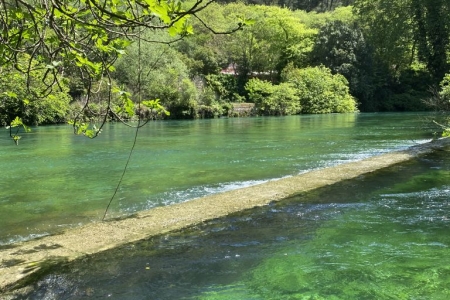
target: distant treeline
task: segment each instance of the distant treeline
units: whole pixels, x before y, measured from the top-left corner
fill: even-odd
[[[27,124],[66,122],[82,111],[82,119],[89,121],[106,112],[105,99],[111,99],[108,105],[115,110],[107,117],[113,120],[121,117],[125,111],[148,117],[160,117],[150,108],[139,105],[140,101],[158,99],[160,104],[171,113],[164,118],[203,118],[239,115],[235,103],[251,103],[251,110],[245,110],[245,115],[283,115],[305,113],[323,113],[363,111],[413,111],[432,109],[444,109],[448,99],[448,78],[450,55],[450,4],[445,0],[301,0],[250,1],[246,4],[241,2],[218,1],[199,13],[199,18],[190,18],[195,32],[172,44],[177,37],[150,29],[140,33],[141,43],[134,41],[114,64],[112,90],[101,80],[92,85],[68,67],[56,66],[61,69],[58,91],[53,91],[44,98],[35,96],[44,88],[40,79],[45,75],[45,67],[36,69],[27,80],[16,68],[3,68],[0,80],[0,123],[7,124],[18,115]],[[231,34],[221,34],[235,29],[245,22],[243,28]],[[92,93],[86,103],[87,84]],[[28,61],[25,53],[23,59],[24,69]],[[34,61],[36,67],[44,62]]]
[[[320,12],[331,11],[338,7],[343,6],[349,6],[354,4],[355,0],[247,0],[242,3],[258,5],[278,6],[284,8],[288,8],[292,10],[303,10],[307,12],[313,11]],[[219,0],[218,3],[227,4],[235,1]]]

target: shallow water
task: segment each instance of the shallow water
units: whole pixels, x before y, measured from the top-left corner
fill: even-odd
[[[426,121],[427,114],[352,114],[230,119],[154,122],[140,130],[139,138],[126,175],[112,205],[108,217],[114,217],[157,206],[180,202],[209,194],[251,185],[269,180],[358,159],[428,141],[432,137],[430,123]],[[30,134],[25,134],[18,147],[9,139],[6,129],[0,138],[0,245],[51,233],[69,227],[101,219],[107,204],[113,194],[128,156],[134,134],[133,130],[118,124],[108,124],[99,138],[92,140],[72,135],[70,126],[50,126],[34,128]]]
[[[353,180],[347,181],[278,203],[207,223],[177,234],[170,234],[90,257],[56,270],[36,283],[32,293],[23,295],[22,299],[266,299],[449,299],[450,293],[450,150],[446,150]]]

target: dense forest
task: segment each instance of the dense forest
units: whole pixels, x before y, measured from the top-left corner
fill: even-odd
[[[46,124],[64,122],[71,120],[129,120],[137,117],[187,119],[246,115],[281,115],[350,112],[448,110],[450,106],[450,4],[444,0],[249,0],[245,3],[222,0],[207,5],[188,19],[189,27],[183,31],[161,30],[146,28],[119,40],[111,39],[112,29],[103,37],[100,32],[89,33],[95,47],[85,49],[81,57],[75,50],[60,56],[65,59],[55,60],[52,51],[48,50],[36,55],[37,46],[29,47],[27,51],[8,52],[12,43],[28,38],[24,33],[16,34],[11,29],[14,24],[26,24],[19,6],[2,4],[1,15],[3,28],[0,67],[0,124],[8,125],[18,118],[26,124]],[[101,75],[87,77],[75,67],[88,65],[94,71],[97,63],[109,61],[108,70],[96,71]],[[65,41],[49,36],[44,42],[61,44]],[[111,58],[109,46],[119,48],[117,57]],[[196,7],[196,2],[179,2],[178,7],[186,6]],[[11,21],[9,16],[13,11],[16,17]],[[102,55],[97,54],[98,49],[103,50]]]

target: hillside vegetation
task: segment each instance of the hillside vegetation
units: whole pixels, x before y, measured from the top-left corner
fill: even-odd
[[[87,77],[76,71],[70,60],[54,61],[49,56],[15,53],[16,64],[12,66],[5,58],[2,62],[0,84],[0,124],[7,125],[18,117],[27,124],[43,124],[63,122],[75,119],[88,122],[98,117],[107,120],[129,120],[137,117],[187,119],[247,115],[276,115],[334,113],[362,111],[408,111],[434,109],[448,109],[448,88],[450,29],[450,7],[445,0],[334,0],[297,1],[276,0],[239,2],[220,1],[209,5],[188,19],[189,27],[184,31],[143,29],[137,34],[129,35],[120,45],[117,56],[108,68],[108,80],[97,70],[96,76]],[[85,50],[82,58],[74,55],[77,65],[102,63],[103,57]],[[58,89],[49,89],[45,82],[49,69],[57,77]],[[107,48],[109,40],[98,35],[90,35],[98,49]],[[251,103],[246,110],[233,110],[237,103]],[[180,6],[195,7],[195,2],[180,2]],[[25,72],[31,65],[41,67],[32,72]]]

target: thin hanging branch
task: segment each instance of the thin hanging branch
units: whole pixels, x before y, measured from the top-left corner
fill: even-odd
[[[86,91],[83,106],[71,122],[76,134],[83,134],[91,138],[97,137],[110,116],[135,129],[134,139],[124,169],[114,192],[105,210],[102,220],[106,218],[109,208],[121,185],[131,159],[137,140],[139,129],[147,123],[152,117],[142,121],[141,110],[142,101],[141,90],[141,39],[141,30],[146,29],[168,31],[174,37],[169,41],[147,41],[154,43],[171,44],[192,33],[192,28],[187,19],[192,16],[198,19],[203,26],[215,34],[230,34],[242,28],[245,23],[239,23],[234,29],[224,32],[217,31],[203,21],[197,14],[211,4],[213,0],[197,0],[189,8],[183,8],[179,0],[75,0],[71,1],[61,0],[24,0],[0,1],[0,67],[11,66],[28,76],[26,84],[29,91],[32,72],[44,68],[34,61],[43,62],[46,70],[42,79],[45,87],[37,97],[46,97],[55,88],[61,90],[60,77],[64,68],[69,68],[78,72],[85,85]],[[113,95],[111,74],[114,62],[124,53],[130,42],[135,36],[138,41],[138,90],[137,94],[138,118],[137,126],[132,126],[113,109],[112,102]],[[108,81],[108,93],[104,103],[105,109],[96,114],[89,106],[93,92],[93,84],[103,80]],[[100,126],[91,125],[82,118],[85,111],[95,115],[100,120]],[[166,112],[156,99],[148,105],[153,110]],[[123,106],[135,106],[131,99],[125,94]],[[19,63],[25,56],[29,60],[25,69]]]
[[[87,91],[86,102],[81,112],[72,121],[74,132],[93,138],[98,135],[109,115],[115,116],[117,120],[123,121],[111,106],[111,98],[106,99],[106,110],[97,116],[101,121],[99,128],[90,127],[80,119],[82,111],[89,110],[91,87],[93,83],[106,77],[110,80],[110,72],[115,61],[122,55],[134,37],[142,38],[140,34],[143,29],[148,29],[169,31],[173,38],[168,41],[151,40],[147,42],[169,44],[177,42],[192,32],[192,28],[187,19],[192,16],[198,19],[203,26],[215,34],[228,34],[236,31],[243,27],[243,23],[238,24],[234,29],[224,32],[218,32],[204,22],[197,14],[209,6],[213,0],[199,0],[184,8],[181,1],[165,0],[161,1],[139,0],[34,0],[32,4],[27,0],[17,0],[11,1],[1,0],[0,5],[0,66],[10,65],[27,75],[27,87],[30,91],[30,73],[43,65],[33,64],[35,60],[44,60],[46,71],[42,79],[46,87],[37,97],[47,97],[55,87],[61,90],[60,75],[64,68],[78,71],[82,76]],[[27,68],[23,70],[18,62],[25,53],[29,54]]]
[[[121,185],[124,177],[128,168],[129,163],[130,163],[133,152],[137,142],[138,134],[140,127],[141,119],[141,115],[142,114],[138,113],[138,123],[135,129],[135,133],[132,146],[129,153],[127,160],[120,178],[115,189],[114,193],[109,201],[101,221],[104,221],[106,217],[108,211]],[[142,100],[141,85],[141,75],[142,71],[141,58],[141,40],[138,36],[138,66],[137,83],[138,87],[137,92],[138,112],[140,112],[141,104]]]

